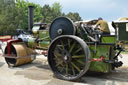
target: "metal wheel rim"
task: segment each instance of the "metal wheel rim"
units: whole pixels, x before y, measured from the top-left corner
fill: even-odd
[[[89,65],[90,52],[87,46],[82,39],[79,38],[75,36],[71,36],[70,34],[70,38],[68,34],[68,36],[64,35],[65,36],[61,36],[53,41],[49,49],[48,54],[48,61],[50,66],[56,77],[66,80],[75,80],[81,77],[85,74],[88,69]],[[61,48],[62,52],[61,50],[62,53],[57,54],[56,50],[53,49],[58,49],[59,44],[60,44],[60,48],[59,49]],[[64,52],[65,53],[66,53],[65,55],[68,56],[69,61],[68,59],[66,63],[65,61],[67,58],[65,60]],[[80,42],[83,41],[81,42],[85,44],[87,48],[82,47],[83,45],[84,44],[78,43]],[[66,43],[67,40],[67,44],[61,47],[61,45]],[[63,41],[57,42],[62,39],[63,37],[65,39],[61,40]],[[71,48],[70,46],[68,47],[69,44],[72,44]],[[57,58],[58,56],[62,58],[59,59],[59,57],[57,61]],[[77,42],[73,42],[75,41],[75,38],[77,38],[76,40]],[[66,52],[68,51],[72,53],[70,53]],[[86,49],[86,53],[85,55],[85,51]],[[53,51],[53,53],[50,52]],[[66,46],[66,45],[67,45],[67,49]],[[78,47],[81,46],[80,48]],[[71,42],[70,40],[71,38]],[[64,57],[62,57],[63,55]],[[56,62],[55,60],[56,58]],[[66,47],[66,50],[65,49]],[[80,56],[77,56],[78,55]]]

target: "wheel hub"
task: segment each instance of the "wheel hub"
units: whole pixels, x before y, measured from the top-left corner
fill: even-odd
[[[60,36],[62,34],[63,30],[61,28],[57,30],[57,32]]]
[[[68,59],[68,57],[66,56],[64,56],[64,60],[67,61]]]
[[[64,55],[63,59],[65,63],[70,63],[72,59],[70,53],[66,52],[63,53]]]

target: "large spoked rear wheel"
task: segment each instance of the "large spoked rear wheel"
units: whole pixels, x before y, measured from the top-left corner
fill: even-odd
[[[83,40],[76,36],[70,35],[64,35],[60,36],[53,40],[49,48],[48,53],[48,61],[51,68],[54,73],[54,75],[58,78],[66,80],[74,80],[78,79],[84,75],[87,71],[89,67],[90,53],[90,51],[87,45]]]

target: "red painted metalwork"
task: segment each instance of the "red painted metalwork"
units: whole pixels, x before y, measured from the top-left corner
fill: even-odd
[[[104,60],[104,56],[99,57],[101,58],[93,58],[90,62],[94,61],[99,62]]]
[[[11,54],[11,44],[15,42],[21,42],[21,40],[15,39],[11,40],[8,40],[7,43],[7,50],[8,52],[6,53]]]

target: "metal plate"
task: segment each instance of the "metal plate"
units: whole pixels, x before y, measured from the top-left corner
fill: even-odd
[[[51,39],[52,40],[58,36],[63,35],[74,35],[76,30],[75,29],[74,25],[72,21],[73,20],[68,19],[70,18],[63,17],[59,17],[57,18],[52,22],[49,30],[49,34]]]
[[[126,24],[128,23],[118,23],[118,40],[121,41],[128,41],[128,37],[127,39],[128,33],[126,29],[128,28],[126,27],[127,25]]]
[[[126,23],[126,32],[128,32],[128,23]]]

